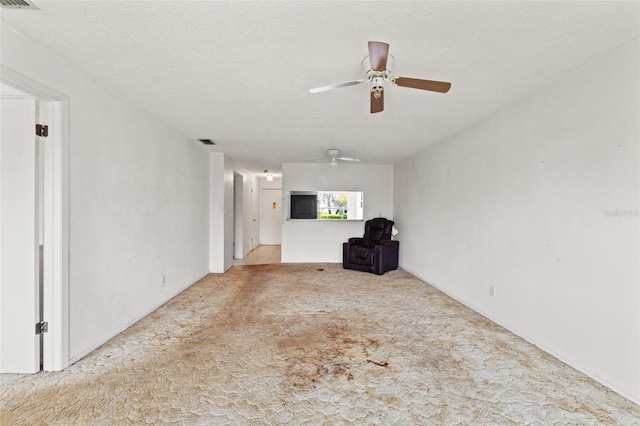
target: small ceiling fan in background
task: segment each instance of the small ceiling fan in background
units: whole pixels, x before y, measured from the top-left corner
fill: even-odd
[[[374,41],[368,41],[369,57],[369,69],[365,69],[366,79],[356,80],[324,86],[309,89],[311,93],[319,93],[345,87],[357,85],[366,82],[371,82],[372,86],[370,93],[370,113],[377,113],[383,111],[384,107],[384,83],[390,81],[392,85],[442,93],[448,92],[452,83],[403,77],[390,77],[390,71],[387,67],[388,59],[394,59],[389,53],[389,43]]]
[[[329,149],[327,150],[327,154],[329,157],[329,164],[332,168],[337,166],[339,161],[354,162],[358,162],[361,160],[354,158],[344,157],[340,156],[341,152],[339,149]]]

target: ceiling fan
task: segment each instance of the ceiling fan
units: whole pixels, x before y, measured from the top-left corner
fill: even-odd
[[[403,77],[390,77],[390,71],[387,65],[389,59],[393,60],[392,56],[388,54],[389,48],[389,43],[374,41],[368,41],[369,57],[369,65],[366,64],[366,56],[362,63],[365,68],[366,79],[362,79],[318,87],[310,89],[310,93],[319,93],[345,87],[357,85],[366,82],[371,82],[372,86],[370,93],[370,113],[376,113],[383,111],[384,107],[384,83],[390,81],[393,85],[436,92],[445,93],[449,91],[452,83]]]
[[[338,161],[358,162],[361,160],[354,158],[344,157],[340,156],[341,152],[339,149],[329,149],[328,148],[327,153],[330,159],[329,164],[331,167],[335,167],[338,165]]]

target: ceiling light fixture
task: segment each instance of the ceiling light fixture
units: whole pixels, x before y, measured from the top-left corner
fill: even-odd
[[[269,181],[273,181],[273,177],[272,173],[269,173],[268,170],[264,170],[264,171],[266,174],[266,180]]]

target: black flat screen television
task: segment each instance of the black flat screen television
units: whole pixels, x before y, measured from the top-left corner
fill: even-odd
[[[290,203],[291,207],[290,216],[291,219],[317,219],[317,194],[310,195],[304,194],[292,194]]]

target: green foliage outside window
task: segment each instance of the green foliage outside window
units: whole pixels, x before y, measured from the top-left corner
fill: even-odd
[[[333,214],[319,213],[318,215],[318,219],[345,220],[347,219],[347,214]]]

